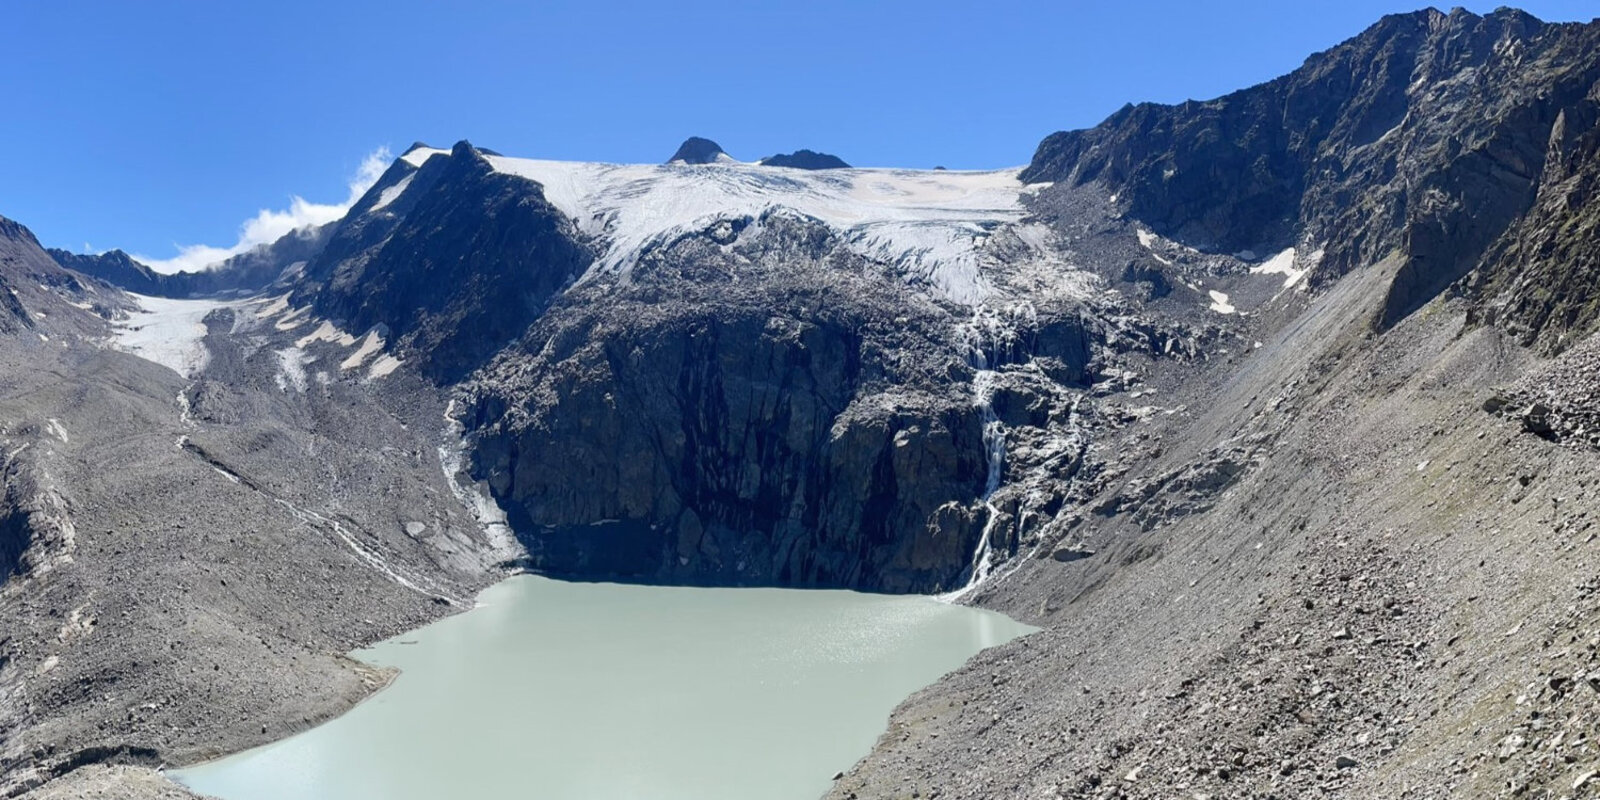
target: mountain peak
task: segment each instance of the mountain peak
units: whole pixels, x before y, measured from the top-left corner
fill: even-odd
[[[764,166],[773,166],[813,170],[850,168],[850,165],[838,157],[831,154],[817,152],[807,149],[801,149],[792,153],[786,154],[778,154],[762,159],[759,163]]]
[[[38,242],[35,236],[26,226],[0,215],[0,238],[11,239],[17,239],[37,246]]]
[[[728,158],[724,150],[714,141],[702,137],[692,136],[683,142],[667,163],[704,164],[715,163],[721,157]]]

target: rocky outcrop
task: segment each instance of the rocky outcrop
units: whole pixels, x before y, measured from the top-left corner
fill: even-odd
[[[77,254],[59,249],[51,248],[46,252],[62,266],[90,277],[96,278],[129,291],[152,296],[179,296],[172,285],[176,276],[169,276],[154,272],[147,266],[134,260],[121,250],[113,250],[99,254]]]
[[[22,458],[0,453],[0,473],[4,478],[4,491],[0,495],[0,585],[16,574],[41,574],[59,564],[71,562],[76,546],[76,530],[64,500],[45,473]]]
[[[715,163],[721,157],[727,157],[721,147],[714,141],[700,137],[690,137],[683,142],[666,163],[670,164],[677,163],[696,165]]]
[[[779,167],[813,170],[850,168],[850,165],[840,158],[831,154],[815,152],[808,149],[801,149],[789,154],[776,154],[760,160],[760,165]]]

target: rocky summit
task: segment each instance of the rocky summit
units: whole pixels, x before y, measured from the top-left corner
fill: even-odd
[[[0,219],[0,795],[185,797],[156,771],[275,740],[346,710],[392,677],[340,654],[471,606],[474,592],[510,573],[684,585],[820,587],[937,595],[1002,611],[1043,630],[986,652],[900,705],[871,754],[835,779],[831,798],[1591,797],[1600,791],[1600,469],[1600,285],[1600,24],[1550,24],[1509,8],[1481,16],[1462,10],[1391,15],[1283,77],[1212,100],[1127,106],[1094,128],[1049,134],[1025,167],[987,171],[860,169],[808,150],[746,164],[693,137],[666,164],[620,165],[505,156],[467,142],[407,149],[343,215],[197,273],[160,275],[126,255],[45,251],[22,224]]]
[[[842,159],[830,154],[817,152],[806,149],[801,149],[792,153],[778,154],[762,159],[759,163],[766,166],[773,166],[815,170],[822,169],[845,169],[851,166]]]
[[[692,136],[685,140],[666,163],[699,164],[706,164],[715,163],[719,157],[729,158],[719,145],[714,141],[696,136]]]

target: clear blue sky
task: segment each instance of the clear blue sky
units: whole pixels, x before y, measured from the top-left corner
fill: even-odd
[[[1185,0],[910,2],[659,3],[465,0],[454,2],[134,2],[129,1],[8,3],[0,59],[0,213],[29,225],[46,244],[72,249],[117,247],[154,257],[171,257],[179,244],[231,245],[257,210],[287,208],[293,194],[318,203],[340,203],[363,159],[381,145],[398,152],[415,139],[446,146],[461,138],[516,156],[633,162],[661,162],[687,135],[707,135],[744,160],[804,147],[836,153],[855,165],[970,168],[1022,165],[1043,136],[1058,129],[1090,126],[1127,101],[1204,99],[1280,75],[1389,13],[1420,7],[1392,0]],[[1600,13],[1600,1],[1531,0],[1522,7],[1546,20],[1587,20]],[[1479,14],[1495,4],[1468,3]]]

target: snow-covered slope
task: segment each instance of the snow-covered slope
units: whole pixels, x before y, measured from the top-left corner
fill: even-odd
[[[220,308],[241,306],[245,303],[204,299],[198,300],[181,300],[153,297],[129,293],[139,308],[113,327],[113,345],[117,348],[170,368],[188,378],[203,369],[209,359],[209,354],[202,340],[206,334],[205,316]]]
[[[419,145],[412,148],[403,154],[400,158],[412,166],[419,168],[431,157],[435,155],[449,155],[450,150],[446,149],[434,148]]]
[[[630,270],[645,247],[705,227],[722,218],[757,217],[770,209],[784,208],[815,218],[835,228],[856,252],[903,268],[910,277],[924,280],[952,299],[964,302],[981,301],[989,289],[979,269],[982,250],[995,227],[1019,223],[1025,214],[1022,195],[1043,185],[1027,186],[1018,180],[1019,169],[974,172],[853,169],[805,172],[734,162],[699,165],[628,165],[553,161],[487,156],[495,170],[540,182],[549,201],[577,224],[581,231],[603,243],[603,254],[589,274]]]

